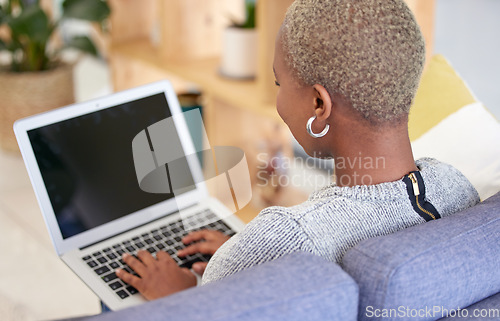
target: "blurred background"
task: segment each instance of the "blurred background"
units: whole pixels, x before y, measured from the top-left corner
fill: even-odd
[[[290,0],[259,0],[256,11],[254,1],[232,0],[109,0],[110,15],[94,23],[76,13],[68,14],[60,26],[56,42],[63,46],[77,37],[81,43],[65,50],[62,57],[74,65],[70,89],[73,101],[84,101],[164,78],[171,79],[185,107],[202,106],[208,133],[213,144],[239,146],[245,150],[253,171],[254,199],[251,206],[240,214],[246,222],[260,209],[271,204],[291,205],[304,199],[318,184],[299,183],[286,189],[273,186],[258,189],[257,169],[264,169],[269,176],[274,173],[266,160],[277,159],[283,161],[293,156],[304,157],[301,149],[292,139],[274,109],[275,88],[272,72],[272,59],[275,34]],[[42,320],[100,313],[99,300],[56,256],[39,209],[21,157],[12,141],[0,149],[0,248],[2,255],[0,262],[0,320]],[[408,0],[416,11],[431,52],[443,54],[466,81],[479,100],[500,120],[500,36],[500,0]],[[290,169],[289,175],[326,177],[321,184],[327,184],[331,167],[329,163],[311,162],[315,165]],[[20,107],[11,112],[4,98],[11,91],[0,78],[0,117],[20,118],[37,112]],[[41,1],[51,18],[64,15],[63,0]],[[35,79],[34,89],[26,85],[20,100],[25,103],[42,85],[42,81]],[[98,53],[93,55],[85,53],[88,47],[82,36],[90,36]],[[0,53],[0,66],[12,64],[12,57],[3,49]],[[59,107],[70,103],[56,101],[39,107]],[[0,36],[8,36],[2,15]],[[41,19],[35,11],[25,19]],[[11,127],[2,123],[2,129],[11,134]],[[49,93],[58,99],[60,90]],[[2,0],[3,10],[10,1]],[[3,66],[0,74],[8,72]]]

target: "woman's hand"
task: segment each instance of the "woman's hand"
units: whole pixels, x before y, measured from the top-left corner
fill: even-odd
[[[123,259],[140,277],[135,276],[121,269],[116,270],[117,276],[122,280],[135,288],[148,300],[152,300],[172,294],[197,285],[196,277],[188,268],[180,268],[174,260],[165,252],[161,251],[157,252],[156,259],[147,251],[140,250],[137,255],[139,259],[127,254],[123,254]]]
[[[230,237],[218,231],[205,229],[190,233],[181,240],[185,244],[190,244],[185,248],[178,251],[177,256],[182,257],[198,253],[212,255],[216,252],[219,247],[227,241]],[[197,262],[192,265],[193,270],[200,275],[202,275],[207,265],[207,262]]]
[[[156,259],[147,251],[142,250],[137,253],[137,258],[129,254],[123,254],[123,261],[134,270],[140,277],[135,276],[121,269],[117,269],[116,273],[119,278],[139,291],[147,300],[152,300],[172,294],[196,285],[196,276],[186,268],[180,268],[177,264],[166,252],[162,251],[157,252]],[[230,238],[230,237],[218,231],[212,230],[201,230],[190,233],[182,239],[183,243],[189,245],[177,253],[178,257],[182,257],[198,253],[213,255],[218,248]],[[195,262],[192,267],[195,272],[202,275],[206,267],[207,262]]]

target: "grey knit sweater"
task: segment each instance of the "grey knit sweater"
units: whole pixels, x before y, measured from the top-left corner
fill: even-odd
[[[413,210],[404,181],[397,181],[368,186],[340,187],[331,185],[313,193],[306,202],[290,208],[280,207],[266,208],[239,233],[226,242],[211,259],[204,273],[202,283],[210,283],[255,265],[276,259],[292,252],[303,251],[318,255],[330,261],[340,263],[345,252],[362,240],[372,237],[389,234],[426,221]],[[426,190],[426,198],[442,216],[449,215],[479,203],[478,193],[468,180],[455,168],[433,159],[426,158],[416,161],[424,181]]]

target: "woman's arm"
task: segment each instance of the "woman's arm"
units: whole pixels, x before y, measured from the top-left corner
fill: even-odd
[[[264,210],[242,230],[221,246],[210,260],[203,275],[202,283],[204,284],[218,280],[258,264],[273,260],[290,253],[300,251],[314,252],[312,243],[302,229],[300,225],[290,214],[286,212],[289,209],[278,207],[272,207]]]

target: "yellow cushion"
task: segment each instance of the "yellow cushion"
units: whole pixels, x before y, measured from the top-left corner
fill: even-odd
[[[442,55],[436,55],[431,58],[423,75],[413,105],[410,110],[409,123],[409,130],[410,140],[413,141],[417,139],[444,119],[461,108],[477,101],[465,83],[458,75],[454,69]]]

